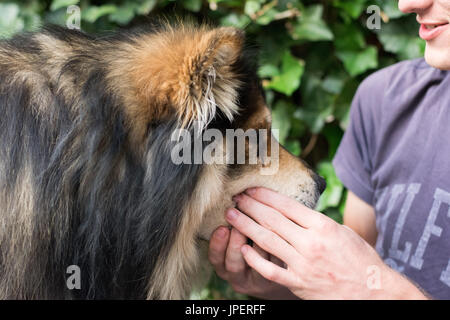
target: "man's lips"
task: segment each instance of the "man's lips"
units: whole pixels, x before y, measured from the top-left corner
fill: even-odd
[[[434,24],[430,23],[424,24],[426,23],[421,23],[419,32],[419,36],[423,39],[427,41],[429,41],[437,37],[443,32],[449,28],[449,23],[440,23]]]

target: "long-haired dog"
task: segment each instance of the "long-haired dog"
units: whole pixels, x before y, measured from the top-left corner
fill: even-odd
[[[38,32],[20,35],[0,43],[0,298],[13,299],[178,299],[186,297],[208,263],[204,256],[207,241],[215,228],[226,224],[223,216],[226,208],[233,206],[232,196],[252,186],[264,186],[294,197],[309,206],[314,206],[324,182],[299,159],[280,148],[277,162],[278,170],[272,175],[261,174],[260,169],[268,165],[264,160],[253,163],[177,163],[173,161],[174,131],[184,128],[194,136],[211,129],[267,129],[270,137],[271,122],[255,70],[255,57],[245,50],[243,32],[234,28],[216,28],[187,25],[167,26],[123,32],[98,38],[78,31],[49,26]],[[82,286],[74,289],[67,286],[67,268],[72,265],[79,266]],[[246,141],[245,153],[251,149]]]

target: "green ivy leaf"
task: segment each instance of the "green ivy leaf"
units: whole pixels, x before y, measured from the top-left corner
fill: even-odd
[[[339,127],[334,124],[328,124],[323,128],[322,133],[325,137],[328,143],[328,159],[333,159],[341,140],[343,135],[343,130]]]
[[[343,214],[340,210],[340,207],[336,208],[330,207],[323,210],[323,213],[329,217],[334,220],[338,223],[342,224],[343,222]]]
[[[361,74],[370,69],[376,68],[378,65],[377,50],[375,46],[370,46],[365,49],[361,51],[338,51],[336,54],[339,59],[344,63],[344,66],[351,76],[355,76]]]
[[[79,2],[79,0],[53,0],[51,4],[50,9],[51,11],[55,11],[61,8],[69,7],[69,6],[78,4]]]
[[[337,75],[331,74],[327,76],[326,76],[321,85],[322,88],[326,91],[330,93],[339,94],[341,91],[344,85],[344,77],[341,75]]]
[[[261,4],[260,1],[256,0],[247,0],[249,1],[245,1],[244,10],[245,14],[246,14],[251,17],[253,15],[261,8]]]
[[[316,210],[322,211],[330,207],[337,207],[341,200],[342,195],[344,188],[342,184],[336,175],[333,167],[331,162],[327,161],[319,163],[317,170],[320,175],[326,179],[327,185],[326,189],[322,194],[316,207]]]
[[[183,0],[183,6],[188,10],[194,12],[199,12],[202,6],[202,0]]]
[[[262,15],[256,19],[256,22],[261,25],[267,25],[272,22],[275,18],[278,11],[277,11],[273,9],[270,9],[267,11]]]
[[[228,15],[227,15],[220,20],[222,26],[231,26],[242,29],[246,27],[250,22],[251,24],[251,20],[247,15],[243,14],[240,14],[232,13]]]
[[[337,50],[356,50],[364,48],[366,45],[363,32],[362,32],[360,27],[355,23],[345,24],[339,23],[334,26],[333,31],[336,36],[334,40],[334,44]]]
[[[23,30],[24,26],[24,21],[19,15],[20,10],[18,4],[9,3],[4,4],[0,4],[0,38],[6,38],[11,36],[15,33]]]
[[[376,32],[380,41],[383,45],[384,50],[393,53],[398,54],[400,59],[411,59],[421,57],[424,55],[425,41],[424,41],[417,37],[417,32],[419,27],[415,20],[410,17],[406,17],[405,19],[398,19],[384,25],[381,29]]]
[[[301,153],[301,146],[299,141],[297,140],[286,140],[283,145],[289,152],[298,157]]]
[[[291,116],[290,109],[290,105],[283,100],[278,100],[272,111],[272,130],[278,130],[279,133],[278,140],[281,144],[284,144],[289,133],[290,127],[290,120]]]
[[[364,10],[366,6],[366,0],[354,0],[350,1],[346,0],[333,0],[333,4],[335,7],[343,9],[351,18],[355,19],[359,17]]]
[[[333,116],[339,121],[340,129],[345,130],[348,124],[350,107],[355,93],[358,87],[359,83],[355,78],[349,78],[346,82],[341,92],[337,97],[334,102],[334,111]]]
[[[117,6],[109,4],[108,5],[96,6],[91,6],[89,7],[83,11],[81,16],[84,20],[88,22],[93,23],[99,19],[100,17],[114,13],[118,10]]]
[[[330,96],[325,94],[325,96],[323,90],[322,92],[318,91],[317,96],[318,97],[320,93],[324,96],[315,99],[315,101],[321,101],[326,102],[326,105],[318,108],[307,107],[303,107],[299,109],[294,112],[294,116],[306,123],[310,129],[311,132],[315,134],[319,134],[325,125],[325,121],[328,117],[332,115],[332,104],[330,100]]]
[[[280,71],[279,71],[278,67],[272,64],[264,64],[260,66],[258,70],[258,76],[261,78],[267,78],[279,75]]]
[[[299,87],[304,70],[304,61],[296,58],[291,55],[289,51],[285,51],[283,56],[282,61],[281,73],[273,77],[267,87],[290,96]]]
[[[260,33],[258,37],[259,49],[259,59],[260,65],[269,64],[276,65],[280,64],[286,50],[289,50],[290,46],[293,41],[286,32],[282,32],[284,29],[276,27],[267,28],[268,30],[264,31],[264,34]]]
[[[390,19],[394,19],[402,17],[406,15],[406,14],[400,11],[398,7],[398,2],[396,1],[376,0],[375,3],[381,8],[383,12],[385,12]]]
[[[304,122],[308,127],[312,133],[320,133],[325,123],[333,113],[333,102],[336,95],[324,90],[322,77],[318,74],[307,72],[304,77],[300,91],[302,95],[303,106],[294,112],[294,116]]]
[[[157,0],[144,0],[146,1],[142,1],[137,9],[137,13],[141,15],[146,15],[151,12],[157,3]]]
[[[323,5],[313,5],[305,9],[305,10],[299,18],[297,22],[293,26],[293,30],[291,34],[293,39],[298,40],[321,41],[326,41],[331,40],[334,38],[333,34],[326,24],[322,19]]]
[[[42,24],[42,19],[40,13],[41,7],[37,0],[33,0],[30,2],[28,2],[26,6],[20,8],[20,16],[23,20],[24,22],[24,30],[29,31],[36,31]]]
[[[109,15],[109,20],[115,22],[119,24],[124,25],[128,23],[135,17],[135,13],[137,10],[137,8],[135,4],[131,2],[125,2],[124,4],[120,6],[113,12]]]

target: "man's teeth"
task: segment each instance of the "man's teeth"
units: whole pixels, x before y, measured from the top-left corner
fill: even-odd
[[[443,24],[435,25],[425,25],[426,29],[432,30],[432,29],[446,25],[448,25],[448,23],[441,23]]]

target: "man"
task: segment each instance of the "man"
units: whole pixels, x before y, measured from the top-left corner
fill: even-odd
[[[363,82],[357,92],[351,107],[350,123],[333,162],[337,174],[349,191],[344,214],[344,225],[339,225],[327,217],[275,192],[261,188],[251,189],[236,197],[237,209],[229,209],[226,214],[227,220],[233,227],[231,231],[224,227],[218,228],[211,239],[209,257],[218,275],[227,280],[236,291],[263,298],[342,299],[423,299],[427,298],[450,299],[450,143],[450,71],[450,47],[450,2],[446,0],[399,0],[399,9],[406,13],[415,13],[420,26],[419,34],[426,42],[425,59],[402,62],[377,72]],[[253,240],[254,246],[246,245],[247,237]]]

